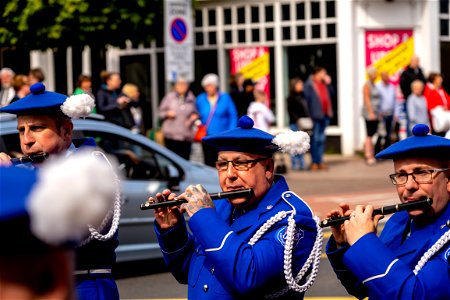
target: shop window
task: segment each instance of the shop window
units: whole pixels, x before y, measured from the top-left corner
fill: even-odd
[[[195,26],[198,27],[202,27],[203,25],[202,14],[202,10],[196,10],[195,13]]]
[[[226,25],[230,25],[232,22],[232,13],[231,8],[225,8],[224,11],[224,24]]]
[[[311,4],[311,18],[314,19],[320,19],[320,2],[314,1],[313,1],[309,4]]]
[[[260,36],[259,29],[252,29],[252,42],[259,42],[260,40]]]
[[[320,25],[313,25],[311,26],[312,38],[315,39],[320,38]]]
[[[215,26],[216,24],[216,13],[215,9],[212,9],[208,10],[208,22],[209,26]]]
[[[274,32],[273,28],[266,28],[266,41],[273,41],[274,39]]]
[[[283,5],[282,6],[282,19],[283,21],[287,21],[291,19],[290,16],[290,6],[289,4],[285,4]]]
[[[204,43],[203,33],[201,32],[196,32],[195,36],[196,40],[195,42],[197,44],[195,45],[202,46]]]
[[[449,36],[449,20],[442,20],[441,18],[440,23],[440,36],[447,36],[445,37]]]
[[[241,7],[237,8],[237,18],[238,24],[245,24],[245,7]]]
[[[214,31],[212,32],[210,32],[208,33],[209,45],[215,45],[217,44],[216,37],[216,32]]]
[[[273,22],[274,18],[273,17],[273,6],[271,5],[267,5],[269,6],[265,6],[265,21],[268,22]]]
[[[306,26],[297,26],[297,38],[298,40],[302,40],[306,38],[305,27]]]
[[[327,37],[336,37],[336,31],[335,24],[328,24],[326,25],[327,33]]]
[[[449,0],[442,0],[438,1],[440,2],[440,10],[439,10],[441,14],[448,14],[449,12]]]
[[[258,23],[259,21],[259,7],[257,6],[252,6],[251,9],[251,22],[254,23]]]
[[[290,31],[290,27],[283,27],[282,30],[282,39],[285,40],[290,40],[291,38]]]
[[[335,10],[335,1],[327,1],[326,4],[326,17],[328,18],[332,18],[336,17]]]
[[[228,30],[226,31],[225,32],[225,43],[232,43],[232,31]]]
[[[246,39],[245,38],[245,30],[238,30],[238,43],[245,43]]]
[[[303,2],[296,4],[296,19],[299,20],[304,20],[305,18],[305,3]]]

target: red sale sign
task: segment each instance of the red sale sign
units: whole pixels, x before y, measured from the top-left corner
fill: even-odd
[[[257,82],[256,87],[257,89],[264,90],[267,96],[269,107],[270,101],[270,64],[269,49],[266,47],[250,47],[246,48],[235,48],[230,50],[230,66],[231,74],[234,75],[239,72],[246,78]]]

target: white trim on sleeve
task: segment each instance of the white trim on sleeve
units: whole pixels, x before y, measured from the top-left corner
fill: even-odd
[[[227,238],[234,232],[232,231],[231,231],[227,233],[222,241],[220,246],[217,248],[213,248],[205,249],[205,252],[209,252],[221,250],[223,247]]]
[[[373,276],[366,279],[362,281],[363,284],[374,279],[380,278],[386,276],[389,272],[392,267],[399,259],[397,258],[391,262],[387,268],[385,272],[385,273]]]

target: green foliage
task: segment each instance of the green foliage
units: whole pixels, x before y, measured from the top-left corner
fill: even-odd
[[[123,47],[127,39],[135,45],[142,43],[148,44],[153,38],[159,38],[162,34],[161,25],[163,21],[163,0],[0,0],[0,47],[23,47],[29,49],[42,49],[72,46],[96,45],[101,47],[107,44]]]

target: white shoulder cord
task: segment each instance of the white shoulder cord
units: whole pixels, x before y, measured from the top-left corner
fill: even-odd
[[[414,271],[413,271],[416,276],[418,273],[423,267],[430,258],[441,249],[444,245],[450,241],[450,229],[449,229],[436,241],[432,247],[425,252],[415,267]]]
[[[90,236],[80,243],[77,247],[80,247],[88,243],[93,239],[96,239],[100,241],[106,241],[110,239],[115,233],[119,225],[120,218],[121,212],[120,181],[116,174],[116,186],[114,206],[112,210],[110,210],[103,220],[98,230],[88,224],[88,228],[90,232]],[[101,156],[110,166],[115,175],[113,167],[107,158],[102,152],[98,151],[93,151],[92,154],[94,156]],[[107,225],[111,219],[112,215],[112,220],[110,230],[104,235],[100,233]]]
[[[264,298],[276,298],[286,293],[291,289],[298,292],[304,292],[313,284],[317,276],[318,268],[319,267],[323,240],[323,234],[322,229],[319,224],[320,220],[314,215],[315,224],[316,222],[317,234],[316,239],[312,250],[308,258],[296,277],[294,280],[292,270],[292,253],[294,241],[294,237],[296,224],[294,218],[296,214],[296,210],[289,202],[285,200],[294,210],[288,212],[284,211],[279,212],[264,223],[253,236],[248,243],[253,246],[262,236],[269,229],[276,223],[280,221],[289,215],[286,233],[287,234],[284,249],[284,268],[285,278],[288,285],[287,287],[273,294],[267,295]],[[301,286],[297,284],[303,277],[311,266],[312,263],[313,265],[310,276],[305,284]]]

